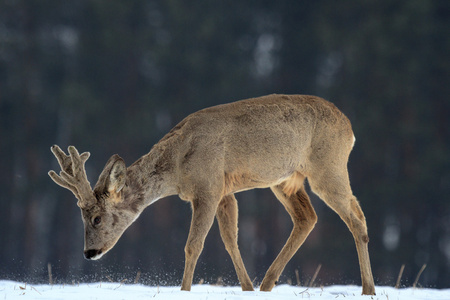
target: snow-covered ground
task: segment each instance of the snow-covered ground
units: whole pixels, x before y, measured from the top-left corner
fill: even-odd
[[[401,300],[428,299],[450,299],[450,289],[441,290],[431,289],[398,289],[380,286],[376,288],[377,296],[361,296],[361,287],[355,286],[332,286],[321,288],[309,288],[284,285],[275,287],[272,292],[242,292],[240,287],[224,287],[208,285],[194,285],[191,292],[182,292],[179,287],[155,287],[136,284],[104,283],[97,283],[73,285],[31,285],[19,282],[5,281],[0,281],[0,299],[99,299],[105,299],[109,300],[120,299],[162,299],[185,300],[212,300],[225,299],[229,300],[246,299],[263,300],[280,299],[284,300],[297,299],[318,299],[323,300],[334,299],[372,299]]]

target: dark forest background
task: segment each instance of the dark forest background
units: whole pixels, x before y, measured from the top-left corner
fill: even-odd
[[[333,101],[351,120],[357,140],[349,164],[352,187],[367,217],[373,273],[377,284],[394,285],[401,265],[406,264],[402,285],[410,286],[423,263],[428,265],[420,279],[421,286],[450,288],[450,1],[409,0],[405,1],[376,0],[360,1],[185,1],[181,0],[129,1],[80,0],[76,1],[2,0],[0,7],[0,278],[34,282],[46,282],[48,262],[52,265],[54,281],[63,282],[133,279],[141,270],[141,282],[164,285],[180,284],[184,265],[184,250],[191,214],[189,204],[172,196],[149,207],[127,231],[113,250],[98,263],[83,260],[83,227],[76,201],[72,194],[54,184],[46,173],[51,169],[59,169],[49,147],[55,143],[66,149],[69,144],[92,154],[87,164],[88,178],[93,184],[111,154],[119,153],[129,165],[149,151],[152,145],[187,115],[204,107],[272,93],[314,94]],[[353,237],[338,216],[313,195],[312,201],[320,219],[315,229],[284,271],[280,282],[295,281],[295,269],[304,285],[310,279],[318,265],[322,264],[317,284],[361,284]],[[292,230],[290,218],[269,190],[253,190],[237,195],[240,211],[240,247],[250,276],[258,284]],[[238,284],[232,263],[225,250],[215,223],[208,237],[193,280],[215,283],[220,276],[226,284]]]

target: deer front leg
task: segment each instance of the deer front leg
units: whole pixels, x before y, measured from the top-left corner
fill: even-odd
[[[199,257],[203,249],[205,239],[213,223],[217,207],[217,202],[210,198],[207,199],[203,198],[197,198],[192,201],[192,208],[193,212],[190,229],[185,249],[185,266],[181,289],[181,290],[190,291],[192,283],[194,271]]]
[[[231,257],[239,280],[243,291],[253,291],[253,285],[247,273],[238,247],[237,239],[238,227],[237,228],[238,220],[238,211],[237,202],[234,194],[223,197],[218,207],[216,216],[218,221],[221,236],[226,249]]]

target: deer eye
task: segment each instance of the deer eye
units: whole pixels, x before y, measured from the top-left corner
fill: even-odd
[[[93,225],[96,226],[100,224],[101,222],[101,218],[102,217],[98,216],[94,218],[93,221]]]

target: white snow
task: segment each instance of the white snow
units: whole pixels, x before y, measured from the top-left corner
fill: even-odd
[[[0,299],[100,299],[114,300],[119,299],[160,299],[183,300],[216,300],[221,299],[234,300],[243,299],[262,300],[266,299],[270,300],[311,299],[329,300],[342,299],[370,299],[403,300],[426,299],[450,299],[450,289],[439,290],[435,289],[415,289],[411,288],[403,289],[381,286],[376,287],[377,296],[361,296],[361,287],[355,286],[332,286],[321,288],[309,288],[284,285],[277,286],[270,292],[244,292],[238,287],[226,287],[207,285],[194,285],[191,292],[180,291],[180,287],[158,287],[135,284],[107,283],[102,282],[86,284],[66,285],[32,285],[24,283],[9,281],[0,281]]]

